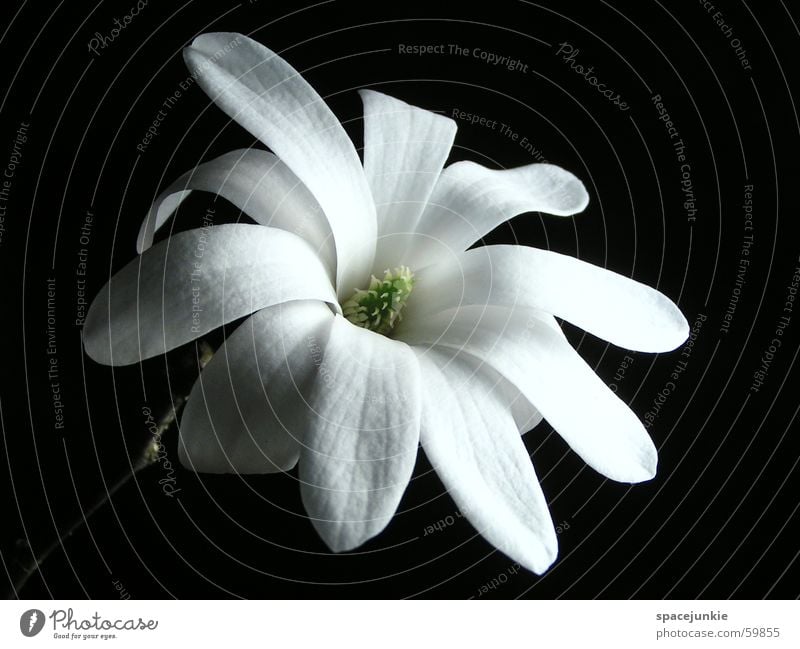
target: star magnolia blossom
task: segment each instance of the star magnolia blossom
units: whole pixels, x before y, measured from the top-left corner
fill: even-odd
[[[512,244],[467,248],[514,215],[534,211],[565,216],[584,210],[589,198],[583,184],[571,174],[549,163],[493,171],[469,161],[445,165],[457,128],[452,120],[373,91],[364,91],[364,164],[340,123],[321,98],[284,59],[242,35],[218,33],[200,36],[185,51],[185,60],[202,88],[226,113],[272,150],[236,150],[197,167],[160,194],[143,224],[138,241],[140,257],[114,276],[93,302],[84,327],[87,353],[102,364],[126,365],[160,354],[236,319],[249,315],[216,353],[194,386],[180,424],[179,456],[184,466],[197,472],[267,473],[290,470],[298,463],[303,502],[315,528],[332,551],[352,550],[379,533],[393,516],[411,476],[420,443],[457,506],[486,539],[519,563],[540,574],[555,560],[558,545],[548,506],[520,435],[545,418],[583,460],[607,478],[632,484],[654,477],[658,453],[640,422],[569,345],[554,317],[559,316],[616,345],[647,352],[671,351],[686,339],[689,326],[677,307],[659,292],[620,275],[553,252]],[[192,190],[214,191],[248,214],[256,223],[220,225],[178,233],[153,247],[153,234]]]

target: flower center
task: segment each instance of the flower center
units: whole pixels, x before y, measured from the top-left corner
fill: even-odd
[[[343,315],[351,322],[357,325],[383,335],[388,335],[397,323],[402,319],[401,312],[405,305],[412,290],[415,282],[414,275],[407,266],[401,266],[391,270],[385,270],[383,281],[373,275],[368,289],[357,289],[352,297],[342,304]]]

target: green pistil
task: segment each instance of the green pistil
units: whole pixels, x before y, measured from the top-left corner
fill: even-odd
[[[352,297],[342,304],[343,314],[349,321],[357,325],[383,335],[388,335],[401,319],[401,312],[406,303],[414,285],[414,276],[408,267],[401,266],[391,271],[386,269],[383,281],[372,275],[368,290],[357,289]]]

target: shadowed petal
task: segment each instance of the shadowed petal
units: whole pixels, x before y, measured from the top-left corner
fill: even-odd
[[[661,352],[674,349],[686,340],[689,330],[685,317],[674,303],[655,289],[613,272],[562,254],[523,246],[501,245],[476,248],[418,272],[413,298],[404,312],[404,325],[451,307],[471,305],[490,305],[530,307],[561,317],[595,335],[624,348],[648,352]]]
[[[655,474],[657,459],[656,449],[637,417],[603,382],[547,320],[548,316],[532,309],[468,306],[440,313],[405,330],[403,339],[410,344],[430,343],[457,349],[482,359],[515,385],[584,461],[606,477],[619,481],[632,483],[651,479]]]
[[[269,473],[291,469],[299,459],[301,441],[311,414],[304,392],[316,376],[315,349],[309,341],[326,339],[334,316],[328,306],[320,302],[295,301],[261,310],[243,323],[225,342],[202,372],[191,392],[180,426],[179,458],[185,467],[195,471],[218,473]]]
[[[316,416],[310,421],[300,459],[301,494],[307,511],[317,531],[333,551],[344,551],[357,547],[383,530],[394,514],[408,483],[415,463],[419,438],[420,412],[420,381],[418,360],[408,346],[352,324],[338,315],[334,321],[329,340],[324,343],[324,359],[309,403]]]
[[[351,141],[336,117],[315,90],[281,57],[264,46],[241,34],[211,33],[199,36],[184,52],[185,61],[200,85],[218,106],[272,150],[308,188],[324,211],[331,226],[337,253],[337,285],[340,297],[348,296],[368,279],[374,256],[377,227],[373,202],[360,159]]]
[[[412,240],[409,236],[413,231],[436,183],[452,146],[457,127],[453,120],[374,91],[360,90],[364,106],[365,135],[364,148],[364,167],[376,206],[378,222],[378,245],[373,272],[379,275],[384,269],[401,265]]]
[[[523,434],[529,431],[539,424],[543,418],[541,414],[517,388],[491,366],[480,359],[466,353],[462,350],[440,346],[432,348],[436,351],[435,360],[440,365],[452,362],[465,371],[475,375],[474,382],[483,385],[487,392],[491,392],[496,403],[501,405],[513,418],[519,432]],[[426,353],[424,349],[413,348],[419,354]],[[553,318],[552,324],[560,332],[558,325]]]
[[[87,353],[97,362],[112,365],[127,365],[160,354],[199,337],[224,324],[268,306],[297,299],[314,299],[336,304],[336,297],[324,266],[307,243],[298,237],[282,230],[257,225],[229,224],[179,233],[149,249],[122,269],[99,291],[87,314],[84,329],[84,342]]]
[[[492,386],[462,358],[450,359],[435,350],[418,353],[422,372],[423,389],[421,443],[431,463],[458,507],[481,535],[511,558],[532,571],[542,573],[553,563],[557,553],[557,539],[548,507],[529,456],[509,410],[492,390]]]
[[[152,246],[154,232],[160,228],[183,200],[194,190],[216,193],[229,201],[259,224],[282,229],[304,238],[318,254],[332,274],[335,268],[335,254],[331,232],[325,216],[317,202],[302,182],[272,153],[256,149],[240,149],[222,155],[183,174],[158,196],[141,226],[137,242],[137,249],[140,253]]]
[[[417,269],[440,260],[448,254],[462,252],[502,223],[522,213],[536,211],[563,216],[571,215],[584,210],[588,202],[588,195],[582,182],[572,174],[558,166],[547,164],[534,164],[506,170],[493,170],[469,161],[462,161],[448,166],[440,176],[417,228],[413,251],[405,264]]]

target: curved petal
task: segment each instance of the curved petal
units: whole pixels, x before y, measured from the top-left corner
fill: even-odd
[[[230,224],[182,232],[152,247],[117,273],[100,291],[89,309],[84,326],[84,342],[87,353],[98,362],[111,365],[127,365],[160,354],[192,340],[224,324],[268,306],[291,300],[314,299],[336,304],[336,298],[325,268],[309,245],[297,236],[278,229],[246,224]]]
[[[522,213],[536,211],[563,216],[571,215],[584,210],[588,202],[588,194],[582,182],[568,171],[552,164],[534,164],[506,170],[493,170],[469,161],[462,161],[449,166],[445,169],[435,187],[417,228],[414,248],[411,256],[405,263],[415,270],[441,259],[444,253],[462,252],[502,223]]]
[[[657,459],[656,449],[636,415],[600,379],[569,344],[547,321],[547,316],[532,309],[473,306],[453,309],[416,323],[404,333],[403,339],[410,344],[430,343],[461,350],[485,361],[515,385],[584,461],[606,477],[619,481],[632,483],[651,479],[655,474]]]
[[[526,568],[541,574],[553,563],[557,553],[556,533],[535,471],[509,410],[496,399],[491,386],[462,359],[449,359],[433,349],[419,355],[423,385],[421,443],[432,465],[458,507],[479,533],[493,545]]]
[[[364,169],[375,201],[378,223],[378,240],[374,272],[379,273],[384,269],[400,265],[411,242],[409,235],[415,228],[452,147],[457,128],[453,120],[374,91],[361,89],[360,94],[364,104],[365,139],[364,144]]]
[[[296,301],[263,309],[244,322],[223,344],[203,370],[192,390],[180,423],[179,459],[186,468],[197,472],[259,474],[289,470],[297,463],[308,411],[304,390],[316,376],[317,371],[311,341],[325,339],[334,317],[329,307],[321,302]]]
[[[531,307],[560,317],[607,341],[628,349],[649,352],[661,352],[674,349],[685,341],[689,332],[688,323],[678,307],[663,294],[648,286],[616,273],[562,254],[522,246],[500,245],[480,247],[460,254],[455,260],[433,265],[417,273],[413,296],[404,312],[403,326],[409,326],[415,318],[424,318],[433,313],[459,306],[486,304],[513,307]]]
[[[182,175],[162,192],[156,199],[142,224],[137,241],[137,249],[140,253],[152,246],[154,233],[160,228],[183,200],[194,190],[212,192],[225,198],[259,224],[285,230],[304,238],[333,273],[335,266],[335,255],[330,227],[317,202],[300,180],[272,153],[255,149],[240,149],[232,151],[200,165]]]
[[[491,392],[496,403],[501,405],[506,411],[511,413],[519,433],[524,434],[538,425],[543,419],[542,415],[516,387],[487,363],[460,350],[442,346],[434,347],[431,351],[435,351],[435,361],[440,366],[451,363],[475,375],[474,381],[479,382],[486,387],[487,392]],[[414,348],[418,354],[425,354],[424,350]],[[553,318],[553,325],[560,331],[557,324]]]
[[[324,346],[324,356],[309,403],[315,415],[306,432],[300,462],[301,494],[307,511],[317,531],[332,550],[343,551],[355,548],[382,531],[395,512],[408,483],[415,463],[419,438],[420,412],[420,381],[418,360],[408,346],[351,324],[338,315],[333,322],[330,338]]]
[[[340,297],[349,296],[368,279],[374,256],[376,225],[374,205],[362,166],[355,148],[336,117],[317,93],[290,65],[274,52],[241,34],[213,33],[199,36],[184,52],[185,61],[202,88],[226,113],[269,147],[307,187],[324,211],[331,226],[337,253],[337,285]]]

